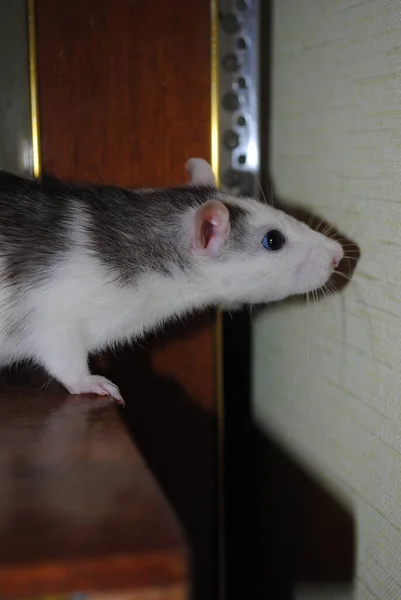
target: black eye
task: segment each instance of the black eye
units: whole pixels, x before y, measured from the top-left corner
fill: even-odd
[[[272,230],[267,232],[262,241],[262,244],[267,250],[276,251],[280,250],[286,242],[284,235],[278,230]]]

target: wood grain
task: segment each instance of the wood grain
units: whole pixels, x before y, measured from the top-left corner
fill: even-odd
[[[40,393],[36,385],[3,387],[0,396],[0,539],[0,598],[79,590],[140,589],[154,586],[186,584],[186,548],[183,534],[166,500],[131,440],[109,399],[67,396],[54,385]]]
[[[182,585],[177,586],[149,589],[151,590],[124,592],[118,593],[114,592],[111,594],[106,593],[98,594],[91,594],[87,600],[186,600],[187,596],[187,590]],[[61,600],[65,599],[57,599]]]

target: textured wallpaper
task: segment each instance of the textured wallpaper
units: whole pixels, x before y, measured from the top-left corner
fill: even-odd
[[[397,0],[275,0],[273,52],[271,170],[277,190],[282,197],[304,204],[324,216],[361,246],[362,256],[352,283],[342,294],[314,306],[271,306],[254,319],[254,413],[262,429],[274,436],[350,506],[357,523],[357,561],[354,597],[360,599],[401,599],[401,4]]]

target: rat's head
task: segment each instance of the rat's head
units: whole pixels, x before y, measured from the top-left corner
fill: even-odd
[[[267,302],[282,299],[288,296],[309,292],[324,285],[343,257],[343,249],[339,243],[315,231],[284,213],[254,199],[242,198],[220,192],[216,190],[207,201],[193,211],[190,222],[193,252],[209,286],[215,290],[220,301],[238,301],[248,303]]]

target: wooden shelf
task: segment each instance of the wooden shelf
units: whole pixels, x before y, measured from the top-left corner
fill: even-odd
[[[40,390],[32,383],[25,385],[8,385],[0,391],[0,598],[33,597],[50,593],[124,590],[132,592],[127,598],[143,598],[143,592],[152,592],[151,599],[186,599],[187,551],[183,534],[170,507],[126,430],[116,408],[106,399],[67,396],[56,386]]]

